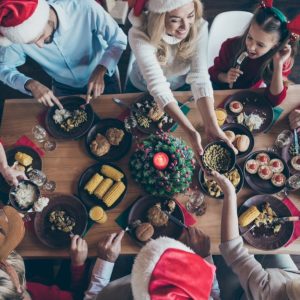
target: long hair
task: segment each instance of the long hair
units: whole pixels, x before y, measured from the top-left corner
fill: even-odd
[[[288,42],[291,46],[292,50],[291,55],[291,68],[294,62],[294,57],[296,56],[298,48],[298,42],[299,38],[290,40],[291,36],[290,32],[288,31],[286,25],[288,24],[279,20],[274,13],[270,8],[258,8],[255,12],[248,27],[245,32],[240,38],[238,42],[235,50],[236,56],[234,56],[231,62],[231,64],[233,67],[239,55],[244,51],[246,51],[246,40],[251,24],[257,24],[264,32],[272,34],[273,33],[277,33],[279,37],[278,45],[271,49],[264,55],[264,59],[260,69],[257,73],[257,77],[255,81],[262,79],[269,84],[271,80],[273,72],[273,66],[272,59],[275,53],[283,49]]]
[[[166,13],[157,13],[149,12],[147,15],[147,20],[144,28],[150,38],[151,44],[157,48],[157,58],[160,64],[163,65],[168,61],[169,49],[170,46],[165,42],[164,42],[162,38],[165,33],[165,25]],[[176,56],[177,59],[184,60],[191,58],[195,52],[198,36],[200,30],[200,26],[201,20],[203,13],[203,6],[200,0],[194,0],[195,14],[195,21],[192,25],[189,32],[188,36],[179,43],[178,44],[178,50]]]

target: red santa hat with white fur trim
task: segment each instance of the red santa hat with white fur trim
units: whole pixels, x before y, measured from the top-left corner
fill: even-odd
[[[148,300],[175,299],[182,300],[186,299],[205,300],[209,299],[214,278],[215,270],[215,266],[207,262],[188,247],[179,241],[165,237],[161,237],[147,243],[140,251],[135,260],[132,271],[131,283],[133,295],[135,300]]]
[[[50,7],[46,1],[47,0],[0,0],[0,46],[8,46],[13,43],[18,44],[23,44],[31,42],[35,39],[39,37],[42,33],[48,21],[50,9]]]

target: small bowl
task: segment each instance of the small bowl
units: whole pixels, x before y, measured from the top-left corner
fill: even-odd
[[[225,149],[228,152],[230,160],[227,165],[225,169],[225,167],[221,169],[217,170],[220,174],[223,174],[232,170],[235,165],[236,161],[236,156],[233,149],[228,146],[224,141],[220,140],[221,141],[215,141],[211,143],[210,143],[205,147],[202,157],[201,155],[201,159],[203,167],[209,171],[215,170],[208,166],[204,160],[204,156],[208,149],[215,145]]]
[[[40,195],[40,191],[38,186],[31,181],[27,180],[24,180],[19,182],[18,186],[14,187],[11,188],[9,192],[9,200],[11,205],[17,210],[22,213],[26,213],[28,211],[32,208],[33,208],[34,203],[39,199]],[[26,208],[24,208],[19,205],[15,196],[15,194],[20,185],[21,184],[30,185],[34,187],[36,197],[35,198],[31,204]]]

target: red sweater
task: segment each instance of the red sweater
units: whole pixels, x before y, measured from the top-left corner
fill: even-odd
[[[77,267],[71,266],[72,278],[71,287],[73,291],[64,291],[60,290],[58,286],[49,286],[38,283],[32,282],[27,282],[27,290],[33,300],[73,300],[73,292],[78,292],[78,288],[83,287],[84,274],[85,270],[85,265]]]
[[[237,55],[236,54],[234,49],[239,40],[239,37],[235,37],[226,40],[222,45],[218,56],[214,60],[214,65],[209,68],[209,72],[211,81],[220,84],[224,89],[228,89],[228,84],[219,81],[218,76],[221,73],[227,73],[232,66],[230,63],[233,56]],[[260,68],[261,65],[264,60],[264,57],[260,57],[256,59],[245,59],[240,67],[243,72],[243,76],[242,74],[233,85],[233,88],[239,89],[252,88],[256,88],[260,87],[263,82],[262,78],[257,79],[257,72]],[[287,87],[285,86],[281,93],[277,95],[273,95],[270,91],[270,87],[268,86],[265,92],[266,96],[274,106],[278,105],[285,99],[286,95]],[[283,65],[283,71],[282,75],[286,78],[290,74],[291,70],[291,61],[289,60]]]

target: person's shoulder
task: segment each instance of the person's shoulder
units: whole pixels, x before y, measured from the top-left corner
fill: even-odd
[[[75,10],[73,11],[80,9],[80,10],[87,9],[91,8],[98,7],[102,8],[102,6],[94,0],[49,0],[49,5],[58,6],[62,7],[63,9],[70,10]]]

